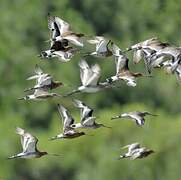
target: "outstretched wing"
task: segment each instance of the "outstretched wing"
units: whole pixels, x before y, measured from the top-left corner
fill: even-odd
[[[143,50],[141,49],[137,49],[139,50],[135,50],[133,53],[133,62],[136,64],[140,62],[140,61],[143,57]]]
[[[68,40],[69,42],[77,46],[79,46],[83,47],[83,43],[82,39],[74,34],[72,34],[64,36],[64,39]]]
[[[81,60],[79,63],[80,71],[80,78],[83,86],[84,84],[84,87],[87,83],[87,80],[91,77],[92,73],[92,71],[91,71],[89,66],[85,60]]]
[[[37,79],[42,75],[43,75],[43,71],[40,67],[40,65],[39,67],[36,63],[34,71],[36,75],[32,76],[26,79],[28,80]]]
[[[96,117],[89,117],[85,119],[81,122],[84,126],[90,126],[94,125]]]
[[[51,84],[53,80],[52,76],[48,75],[44,75],[46,76],[40,76],[37,81],[37,85],[40,86],[46,86],[51,85]]]
[[[130,144],[123,147],[122,148],[122,149],[127,148],[128,148],[128,153],[131,154],[132,154],[133,151],[141,147],[140,146],[140,145],[137,141],[136,143]]]
[[[55,19],[55,17],[50,15],[49,13],[47,18],[48,20],[48,27],[51,33],[51,38],[53,39],[57,37],[58,36],[60,36],[60,31],[59,27],[56,22]]]
[[[116,44],[112,43],[112,54],[117,57],[120,56],[121,50]]]
[[[181,84],[181,64],[177,69],[175,73],[176,73],[176,77],[180,84]]]
[[[87,40],[88,43],[93,44],[99,44],[100,41],[104,40],[104,37],[100,36],[95,36],[94,39]]]
[[[107,49],[107,47],[110,41],[108,40],[102,39],[104,40],[102,40],[97,44],[96,49],[97,52],[102,53],[107,52],[108,47]]]
[[[85,120],[87,118],[92,116],[93,110],[94,109],[92,109],[84,103],[82,101],[75,99],[74,100],[74,105],[79,108],[80,108],[81,122]]]
[[[101,70],[99,65],[97,64],[95,64],[95,65],[91,67],[91,76],[89,76],[85,84],[86,86],[93,85],[91,86],[96,86],[99,82],[99,81],[101,74]]]
[[[115,57],[116,69],[116,74],[120,74],[118,73],[129,70],[128,64],[129,60],[124,54],[122,54],[117,57]]]
[[[39,75],[43,74],[43,70],[41,69],[39,65],[36,64],[35,67],[35,74]]]
[[[62,35],[67,32],[70,31],[70,27],[69,23],[68,23],[62,19],[58,17],[55,17],[55,21],[60,31],[61,36]]]
[[[70,129],[70,125],[74,123],[74,120],[69,111],[63,106],[59,104],[58,105],[58,111],[62,118],[63,127],[63,131],[68,130],[66,129]]]
[[[21,143],[23,148],[23,152],[35,152],[36,150],[36,145],[38,141],[38,139],[30,134],[31,133],[26,132],[24,129],[17,127],[16,129],[16,133],[20,135],[21,137]]]
[[[144,116],[142,112],[134,111],[136,112],[130,112],[129,115],[132,119],[136,120],[136,124],[137,122],[139,126],[140,124],[138,123],[145,122]]]
[[[131,144],[128,149],[130,151],[132,151],[136,149],[140,148],[140,145],[137,141],[136,143]]]

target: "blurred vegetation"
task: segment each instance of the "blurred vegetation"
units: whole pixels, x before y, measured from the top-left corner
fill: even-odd
[[[45,0],[39,1],[17,0],[11,1],[1,0],[0,11],[0,22],[1,26],[0,37],[0,80],[1,84],[0,91],[0,112],[1,116],[0,131],[0,160],[1,164],[0,171],[0,179],[7,180],[28,180],[43,179],[64,180],[68,179],[81,180],[127,179],[150,180],[156,179],[163,180],[180,179],[181,146],[179,142],[181,135],[180,131],[181,127],[181,95],[180,86],[175,77],[167,75],[162,71],[157,70],[153,71],[153,78],[139,78],[137,87],[133,88],[127,87],[124,83],[120,83],[120,88],[114,89],[93,94],[81,94],[74,96],[95,109],[95,116],[99,116],[98,121],[103,122],[107,125],[112,126],[112,130],[102,129],[85,131],[90,135],[75,139],[49,142],[48,138],[59,132],[61,125],[55,104],[60,103],[69,108],[76,120],[79,120],[79,110],[74,108],[70,98],[37,102],[20,102],[16,99],[22,96],[25,88],[33,86],[33,82],[27,82],[26,78],[33,73],[35,64],[39,64],[45,71],[53,75],[55,79],[63,81],[66,85],[61,89],[55,90],[63,94],[70,91],[80,83],[78,61],[82,58],[78,55],[69,62],[63,64],[55,60],[41,60],[36,56],[50,45],[45,42],[49,37],[46,17],[49,12],[70,22],[74,31],[84,33],[89,36],[102,35],[113,40],[123,49],[137,42],[157,35],[162,40],[180,46],[181,42],[180,19],[181,6],[179,0],[155,0],[151,1],[113,0],[65,0],[53,1]],[[39,138],[39,148],[49,152],[63,154],[62,159],[49,156],[40,159],[7,161],[6,157],[21,151],[19,136],[14,133],[16,125],[24,128]],[[157,152],[146,159],[134,161],[123,160],[118,162],[114,160],[120,153],[120,146],[137,141],[153,149]],[[160,115],[155,118],[148,118],[144,127],[139,128],[129,121],[110,121],[110,116],[133,110],[147,110]],[[88,58],[89,63],[98,62],[102,69],[102,82],[115,71],[113,58],[103,59]],[[131,69],[145,72],[143,63],[133,66],[130,61]],[[130,52],[129,56],[131,61],[132,54]]]

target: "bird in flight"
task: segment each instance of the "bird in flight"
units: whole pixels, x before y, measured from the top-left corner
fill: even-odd
[[[145,121],[145,118],[144,118],[146,115],[157,116],[157,115],[150,113],[146,111],[140,112],[142,111],[134,111],[132,112],[124,113],[120,115],[115,116],[111,118],[112,120],[115,119],[124,118],[128,118],[134,121],[134,123],[135,121],[137,125],[140,126],[144,125]]]
[[[123,155],[119,155],[121,156],[117,159],[119,160],[125,158],[130,158],[130,160],[140,159],[146,157],[151,154],[155,152],[154,151],[145,147],[141,147],[139,143],[134,143],[123,147],[122,149],[127,148],[128,148],[128,152]]]
[[[70,139],[78,137],[85,135],[85,133],[83,132],[79,132],[72,128],[71,126],[74,122],[74,120],[69,111],[63,106],[59,104],[58,105],[58,112],[61,117],[63,126],[63,133],[61,133],[51,138],[50,139],[50,140],[61,139]]]
[[[95,121],[96,119],[97,118],[92,116],[93,112],[93,109],[91,108],[81,101],[76,99],[74,99],[74,102],[75,106],[79,108],[80,109],[80,113],[81,119],[80,123],[72,124],[71,127],[76,129],[77,128],[87,128],[96,129],[101,127],[112,128],[107,126],[106,126],[103,124],[98,123]]]
[[[106,82],[101,83],[100,81],[101,73],[101,69],[99,65],[97,64],[94,65],[90,67],[86,61],[85,60],[81,60],[79,63],[80,71],[80,77],[82,85],[80,86],[76,89],[69,93],[65,95],[64,96],[64,97],[69,96],[71,95],[79,92],[94,93],[104,89],[110,88],[112,87],[110,83]]]
[[[41,151],[40,152],[37,148],[38,139],[34,136],[32,135],[28,132],[27,132],[23,129],[19,127],[16,128],[16,133],[21,136],[21,143],[23,150],[22,152],[15,155],[9,157],[8,159],[23,158],[27,159],[34,158],[39,158],[43,156],[48,155],[58,156],[60,155],[54,154],[50,154],[46,152]]]

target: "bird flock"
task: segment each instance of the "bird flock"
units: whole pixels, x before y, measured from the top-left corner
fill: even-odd
[[[107,89],[117,88],[116,83],[121,81],[125,82],[127,86],[134,87],[137,85],[137,77],[152,77],[151,74],[154,68],[164,69],[169,74],[175,75],[181,85],[181,47],[177,47],[168,43],[162,42],[156,37],[151,38],[133,45],[124,50],[120,49],[113,41],[102,36],[96,36],[90,39],[81,33],[75,33],[72,29],[69,23],[58,17],[48,14],[48,28],[50,32],[50,37],[48,41],[51,44],[49,49],[41,52],[39,56],[41,58],[50,60],[55,59],[63,63],[65,63],[72,60],[74,56],[79,53],[82,57],[78,64],[80,71],[80,75],[81,85],[66,94],[62,95],[51,92],[54,89],[65,85],[59,81],[55,81],[51,75],[46,73],[36,64],[34,69],[35,74],[26,80],[36,80],[36,84],[32,87],[25,89],[24,92],[29,94],[17,99],[22,100],[45,100],[51,98],[65,98],[77,93],[95,93]],[[88,128],[92,129],[103,128],[112,128],[103,124],[96,122],[96,116],[93,116],[93,109],[78,99],[73,99],[72,102],[76,108],[80,110],[80,122],[76,122],[67,108],[62,105],[58,104],[57,108],[62,120],[63,128],[59,135],[52,136],[49,140],[77,138],[86,134],[85,132],[78,130]],[[37,148],[38,139],[20,127],[16,127],[16,133],[21,136],[21,143],[23,151],[15,155],[9,157],[8,159],[23,158],[37,158],[46,155],[60,156],[57,154],[52,154],[40,151]],[[87,57],[106,59],[108,57],[112,57],[115,62],[115,73],[111,77],[107,77],[104,82],[100,82],[101,72],[101,67],[97,64],[89,65],[86,60]],[[118,159],[128,158],[132,160],[145,157],[154,152],[154,150],[143,147],[139,143],[135,143],[122,147],[129,149],[125,154],[120,155]],[[113,120],[122,118],[131,120],[135,122],[137,126],[143,126],[145,123],[145,115],[158,116],[146,111],[134,111],[132,112],[128,112],[110,117]],[[129,67],[129,60],[127,56],[130,51],[133,53],[132,62],[136,65],[143,59],[146,71],[146,74],[138,72],[132,72]],[[95,50],[92,52],[80,53],[84,48],[85,43],[95,46]]]

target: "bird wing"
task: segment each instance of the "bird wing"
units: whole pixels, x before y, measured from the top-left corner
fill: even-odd
[[[55,17],[55,22],[56,22],[58,27],[60,31],[61,36],[62,35],[67,32],[71,30],[70,28],[70,24],[65,21],[62,19],[58,17]]]
[[[181,66],[179,66],[176,71],[175,74],[176,72],[176,77],[180,84],[181,84]]]
[[[168,47],[161,49],[160,50],[156,52],[156,56],[157,58],[161,56],[170,57],[176,58],[181,52],[181,49],[179,48],[173,47],[169,46],[171,47]]]
[[[39,77],[39,75],[33,75],[35,76],[31,76],[28,78],[26,79],[29,80],[38,79]]]
[[[140,112],[135,112],[137,113],[132,112],[131,114],[130,112],[130,117],[134,120],[136,120],[136,124],[138,122],[144,122],[145,120],[143,114]],[[140,125],[139,123],[138,125]]]
[[[91,73],[92,71],[91,76],[89,76],[85,84],[86,86],[93,85],[91,86],[96,86],[99,82],[99,81],[101,74],[101,70],[99,65],[97,64],[93,65],[91,68]]]
[[[35,73],[35,74],[39,75],[43,74],[43,71],[40,66],[36,64],[35,67],[35,71],[34,69]]]
[[[101,40],[104,40],[104,37],[100,36],[95,36],[94,39],[88,40],[87,41],[88,43],[93,44],[99,44]]]
[[[128,149],[130,150],[128,151],[132,151],[136,149],[140,148],[140,144],[137,142],[132,144],[131,144]]]
[[[36,145],[38,141],[38,139],[30,134],[31,133],[26,132],[24,129],[17,127],[16,129],[16,133],[20,135],[21,137],[21,143],[23,148],[23,152],[35,152],[36,150]]]
[[[74,120],[69,111],[63,106],[59,104],[58,105],[58,111],[62,119],[63,127],[63,131],[66,131],[64,130],[70,129],[70,125],[74,123]]]
[[[135,50],[133,53],[133,62],[136,64],[140,62],[140,61],[143,57],[143,50],[141,49],[137,49],[139,50]]]
[[[117,57],[115,57],[116,69],[116,74],[119,74],[120,72],[129,70],[128,64],[129,60],[124,54],[122,54]]]
[[[111,41],[107,40],[104,39],[100,41],[96,46],[96,50],[98,53],[102,53],[107,52],[108,49],[107,45],[108,47],[108,43]]]
[[[82,101],[75,99],[74,100],[74,105],[79,108],[80,108],[80,110],[81,122],[85,120],[87,118],[92,116],[93,110],[94,109],[92,109],[84,103]]]
[[[83,107],[84,109],[86,105],[84,105],[86,104],[81,101],[76,99],[73,100],[75,106],[82,109]]]
[[[148,46],[149,44],[153,44],[156,40],[157,42],[157,37],[153,37],[153,38],[148,39],[138,43],[131,46],[132,49],[138,49],[140,47],[144,46]]]
[[[82,39],[74,34],[69,34],[71,35],[67,35],[62,38],[69,40],[72,44],[83,47],[83,43]]]
[[[117,57],[118,56],[120,56],[121,50],[116,44],[112,43],[112,54]]]
[[[40,86],[46,86],[51,85],[51,84],[53,80],[52,76],[48,75],[46,76],[40,76],[37,81],[37,85]]]
[[[58,57],[59,60],[63,62],[68,62],[71,58],[71,56],[66,52],[60,51],[56,51],[52,53],[54,54],[52,55],[56,55],[54,56]]]
[[[38,142],[38,139],[30,134],[29,135],[31,136],[28,141],[26,147],[26,152],[35,152],[37,150],[36,146]]]
[[[140,157],[141,155],[140,151],[141,150],[137,149],[135,150],[134,150],[130,158],[132,160],[134,160]]]
[[[137,141],[136,143],[130,144],[127,145],[122,147],[121,149],[123,149],[128,148],[131,152],[134,148],[135,149],[140,147],[140,145]]]
[[[96,117],[89,117],[87,118],[81,122],[84,126],[92,126],[95,122]]]
[[[59,27],[56,22],[55,19],[55,17],[50,15],[49,13],[47,18],[48,22],[48,27],[50,31],[51,35],[52,40],[53,39],[57,37],[58,36],[60,36],[60,31]]]
[[[84,85],[85,86],[87,82],[87,80],[91,77],[92,73],[92,72],[89,66],[85,60],[81,60],[79,63],[80,71],[80,78],[83,86]]]
[[[27,78],[27,80],[37,79],[43,74],[43,70],[40,68],[41,67],[36,64],[35,67],[34,71],[36,75],[30,76],[32,77]]]

